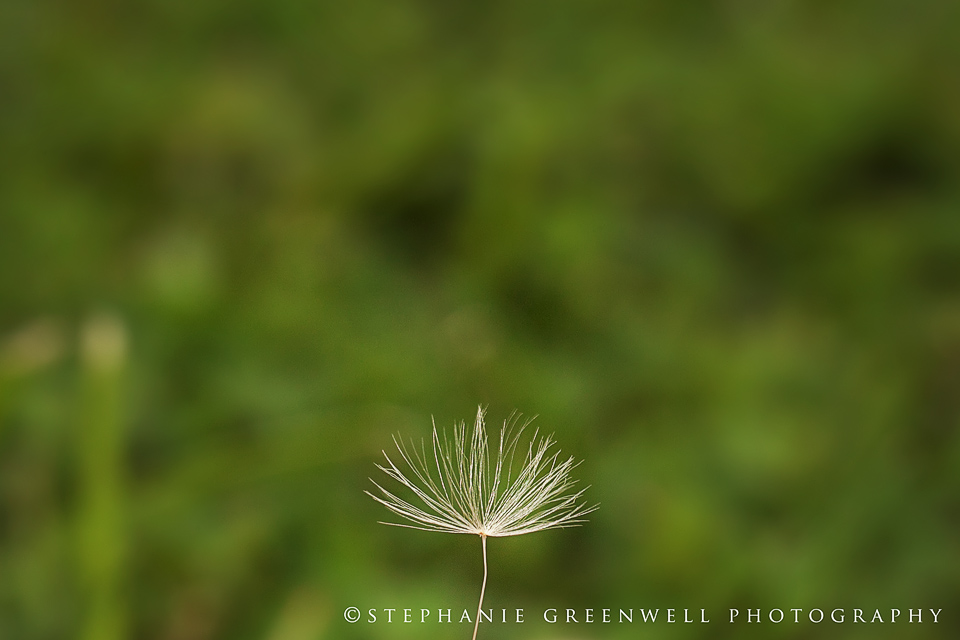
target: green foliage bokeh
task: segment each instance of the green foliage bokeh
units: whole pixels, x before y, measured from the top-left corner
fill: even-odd
[[[482,403],[492,426],[519,409],[584,463],[576,471],[600,507],[586,527],[490,542],[489,607],[527,609],[527,623],[482,627],[481,637],[700,638],[954,638],[960,627],[960,443],[960,13],[950,1],[680,2],[674,0],[469,3],[411,0],[386,1],[0,2],[0,637],[27,640],[281,640],[468,637],[467,625],[347,624],[344,608],[475,608],[481,570],[479,540],[381,527],[386,511],[362,493],[393,433],[417,438],[471,417]],[[939,625],[726,625],[729,608],[944,608]],[[535,615],[545,607],[675,607],[716,612],[712,625],[547,625]]]

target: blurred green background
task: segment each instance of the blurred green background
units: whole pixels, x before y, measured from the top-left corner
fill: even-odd
[[[483,403],[492,427],[518,409],[584,462],[576,472],[602,507],[583,528],[491,540],[487,606],[527,609],[525,625],[485,625],[480,638],[956,638],[960,630],[960,14],[949,0],[452,2],[435,0],[354,1],[10,0],[0,3],[0,639],[287,640],[470,637],[469,625],[347,624],[345,607],[475,609],[482,569],[478,539],[377,526],[389,513],[362,493],[394,432],[417,438],[471,417]],[[537,620],[543,607],[707,607],[712,625],[547,625]],[[725,625],[728,608],[847,608],[847,624]],[[851,624],[852,608],[944,608],[938,625]]]

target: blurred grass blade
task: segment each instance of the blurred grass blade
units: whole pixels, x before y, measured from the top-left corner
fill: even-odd
[[[125,608],[122,600],[123,562],[125,553],[123,477],[122,453],[123,449],[122,387],[127,351],[127,335],[123,323],[115,316],[99,315],[92,317],[83,325],[80,338],[81,366],[80,428],[77,434],[77,461],[79,481],[79,502],[78,525],[80,583],[86,595],[81,640],[120,640],[125,637]]]

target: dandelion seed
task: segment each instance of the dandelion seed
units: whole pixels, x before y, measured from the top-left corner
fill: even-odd
[[[570,457],[562,461],[552,436],[538,437],[539,429],[533,433],[515,472],[514,464],[521,436],[530,421],[517,428],[518,416],[505,421],[500,433],[499,447],[491,453],[484,422],[484,410],[480,406],[470,435],[464,423],[454,426],[452,440],[438,434],[435,423],[432,434],[432,451],[422,441],[419,448],[412,440],[408,445],[399,437],[393,437],[398,453],[408,470],[403,472],[385,452],[386,464],[377,467],[412,492],[417,499],[416,504],[398,496],[371,479],[383,496],[365,492],[409,523],[382,522],[389,525],[436,532],[480,535],[482,542],[484,573],[473,640],[477,634],[487,578],[486,538],[519,535],[551,529],[578,526],[598,505],[589,506],[581,499],[587,487],[576,490],[577,481],[569,473],[580,464]]]

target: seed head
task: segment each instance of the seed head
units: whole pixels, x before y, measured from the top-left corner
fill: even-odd
[[[535,430],[522,456],[518,456],[518,443],[530,420],[517,427],[518,415],[506,420],[500,432],[499,445],[491,454],[484,422],[484,409],[479,407],[473,428],[469,434],[464,422],[454,426],[452,438],[439,434],[434,423],[432,435],[432,451],[428,451],[423,440],[418,448],[412,440],[408,445],[398,436],[394,436],[394,442],[407,471],[402,471],[385,452],[386,464],[376,466],[411,491],[417,499],[417,504],[397,496],[371,479],[382,495],[367,494],[412,524],[386,522],[382,524],[439,532],[475,534],[492,537],[512,536],[550,529],[576,526],[584,521],[583,516],[597,509],[598,505],[588,506],[581,499],[587,487],[576,490],[577,481],[569,473],[580,464],[571,457],[561,461],[552,436],[538,437],[540,430]]]

